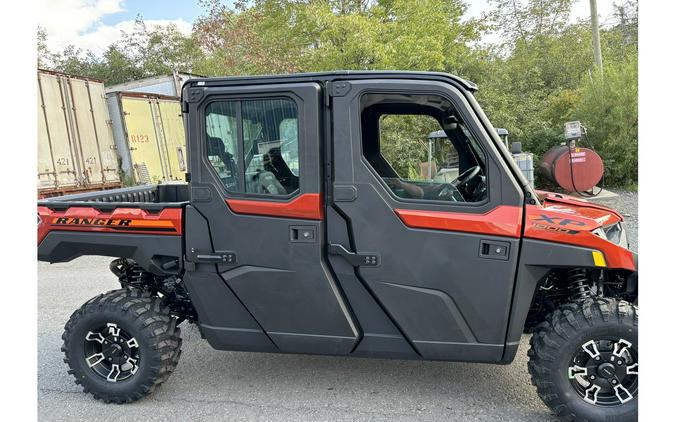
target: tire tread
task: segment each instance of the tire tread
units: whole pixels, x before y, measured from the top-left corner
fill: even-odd
[[[622,325],[631,324],[636,327],[638,323],[638,314],[637,309],[633,304],[620,300],[597,297],[588,299],[581,303],[572,303],[563,305],[548,315],[543,322],[534,328],[530,341],[530,348],[528,352],[528,368],[531,378],[531,383],[536,387],[538,395],[542,400],[559,418],[569,421],[585,421],[589,419],[574,413],[558,394],[550,365],[558,361],[559,357],[557,352],[561,344],[570,339],[575,331],[591,328],[603,323],[608,323],[613,320]]]
[[[168,379],[177,366],[181,352],[182,339],[175,318],[171,316],[169,308],[163,303],[162,299],[137,289],[118,289],[96,296],[88,301],[72,314],[66,325],[62,336],[63,344],[61,350],[65,353],[64,361],[69,367],[68,373],[74,376],[76,384],[82,386],[85,393],[91,393],[95,399],[108,403],[129,403],[140,399],[150,394],[156,388]],[[145,342],[149,341],[152,349],[158,351],[159,358],[145,363],[150,365],[150,376],[133,391],[122,393],[111,393],[103,391],[95,391],[88,385],[86,375],[80,372],[77,366],[73,366],[71,361],[70,340],[73,329],[89,315],[99,313],[105,310],[123,313],[131,316],[144,327]]]

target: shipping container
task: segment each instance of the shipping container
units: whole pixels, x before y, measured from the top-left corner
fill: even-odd
[[[38,196],[45,197],[54,196],[72,192],[117,188],[121,186],[120,181],[118,163],[102,81],[45,70],[38,70],[38,168],[37,174]]]
[[[128,181],[137,184],[163,183],[173,181],[184,180],[187,169],[187,163],[185,135],[179,97],[131,92],[116,92],[107,94],[107,102],[111,118],[116,148],[121,161],[121,168]]]
[[[182,86],[188,79],[202,76],[188,73],[174,72],[169,75],[161,75],[142,79],[115,85],[110,86],[105,89],[107,94],[119,92],[136,92],[150,94],[156,94],[176,97],[180,97]]]

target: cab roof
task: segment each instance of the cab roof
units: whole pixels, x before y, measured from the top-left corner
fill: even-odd
[[[240,85],[255,83],[260,84],[306,82],[329,82],[339,80],[352,79],[403,79],[434,80],[452,83],[472,92],[477,90],[476,84],[451,74],[440,72],[402,71],[363,71],[341,70],[339,71],[270,75],[243,76],[200,78],[189,79],[183,87],[204,86],[217,86]]]

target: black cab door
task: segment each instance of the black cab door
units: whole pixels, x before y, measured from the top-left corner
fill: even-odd
[[[381,349],[404,351],[406,343],[416,355],[429,359],[481,361],[497,361],[502,357],[517,262],[522,215],[523,194],[459,87],[439,80],[383,79],[357,79],[333,82],[331,103],[333,176],[327,221],[332,263],[338,268],[348,262],[355,269],[339,272],[343,286],[351,283],[350,278],[357,277],[394,325],[374,324],[369,328],[360,314],[355,312],[364,330],[364,339],[355,352],[371,340]]]
[[[186,232],[186,260],[191,267],[186,282],[198,312],[201,330],[215,348],[229,349],[345,354],[352,349],[358,337],[358,331],[338,286],[324,257],[325,227],[320,166],[320,143],[322,138],[320,121],[321,87],[314,82],[246,85],[235,82],[220,84],[205,82],[185,89],[190,109],[188,116],[191,186],[191,205],[187,213]]]

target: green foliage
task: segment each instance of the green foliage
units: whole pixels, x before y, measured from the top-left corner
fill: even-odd
[[[46,46],[46,34],[38,27],[38,65],[62,72],[104,80],[108,86],[146,77],[170,73],[174,70],[190,72],[195,63],[203,59],[203,52],[192,36],[185,36],[173,25],[149,29],[139,16],[131,33],[124,33],[121,41],[110,45],[102,55],[98,56],[90,51],[84,51],[71,45],[56,53],[50,52]]]
[[[604,77],[600,78],[597,73],[585,77],[579,89],[580,99],[573,114],[588,127],[588,139],[603,158],[607,169],[604,175],[608,184],[627,186],[638,183],[638,144],[637,69],[637,57],[624,62],[611,64],[604,68]]]
[[[419,178],[419,163],[427,161],[428,143],[428,134],[441,128],[438,122],[430,116],[420,115],[385,115],[380,118],[380,138],[382,155],[392,166],[397,173],[405,178],[415,179]]]
[[[46,33],[38,28],[38,64],[66,72],[103,79],[108,85],[179,70],[211,76],[319,71],[343,69],[364,70],[388,69],[450,72],[476,82],[480,88],[476,95],[494,125],[509,129],[511,141],[521,141],[524,149],[539,157],[551,147],[562,142],[563,122],[579,119],[588,129],[588,139],[606,161],[606,182],[612,185],[635,185],[637,181],[637,1],[624,0],[615,8],[614,25],[602,27],[601,38],[605,66],[604,77],[594,70],[589,19],[571,23],[569,17],[572,0],[490,0],[491,11],[476,19],[465,19],[467,5],[461,0],[236,0],[233,6],[222,0],[200,0],[204,13],[195,23],[191,36],[186,36],[171,26],[149,29],[139,17],[133,30],[99,56],[71,46],[54,54],[46,49]],[[383,123],[383,128],[389,129],[385,152],[395,169],[401,173],[415,175],[421,148],[410,148],[410,142],[423,142],[420,122],[392,119]],[[498,43],[486,43],[484,36],[495,32],[500,35]]]

